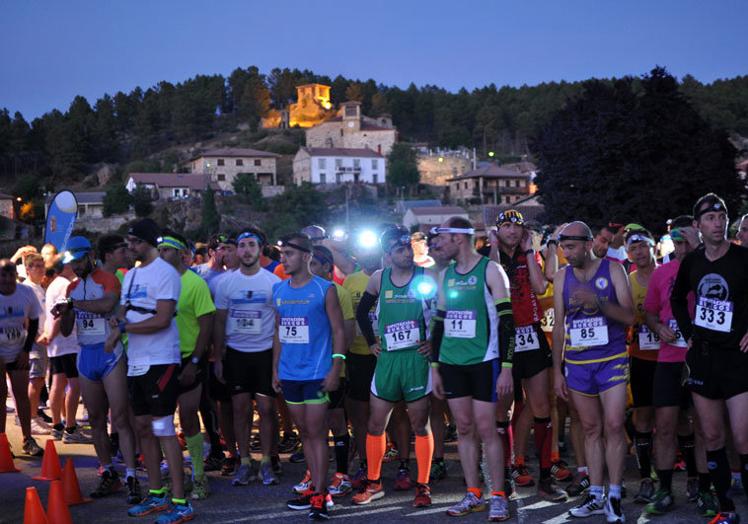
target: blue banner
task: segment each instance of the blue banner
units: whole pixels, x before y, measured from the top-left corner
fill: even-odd
[[[44,238],[44,242],[53,244],[57,248],[58,253],[62,253],[65,249],[68,240],[72,232],[77,215],[77,201],[74,194],[71,191],[65,190],[56,194],[48,208]]]

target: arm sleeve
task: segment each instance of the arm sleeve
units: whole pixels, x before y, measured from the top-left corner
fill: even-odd
[[[515,329],[510,299],[507,298],[497,301],[496,306],[497,313],[499,317],[499,348],[502,367],[512,367],[515,344]]]
[[[693,325],[689,314],[688,307],[689,279],[691,257],[687,256],[680,265],[679,270],[672,289],[670,300],[673,315],[685,340],[689,340],[692,336],[693,332]]]
[[[433,318],[431,329],[432,342],[431,347],[431,362],[439,362],[440,349],[444,333],[444,319],[446,316],[446,312],[442,310],[437,310],[436,314]]]
[[[376,303],[377,297],[365,291],[362,296],[356,311],[356,320],[359,326],[361,332],[369,346],[370,346],[376,343],[376,338],[369,317],[369,312]]]
[[[29,320],[29,324],[27,332],[27,336],[23,347],[23,351],[27,353],[31,351],[33,345],[37,337],[39,325],[39,321],[37,317]]]

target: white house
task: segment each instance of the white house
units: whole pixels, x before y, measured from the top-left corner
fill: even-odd
[[[214,181],[222,191],[233,191],[233,182],[238,175],[243,173],[253,176],[261,186],[277,186],[277,161],[281,155],[269,152],[246,148],[219,148],[204,151],[193,157],[185,166],[194,174],[210,174],[212,183]]]
[[[454,216],[458,216],[469,220],[468,214],[463,208],[454,206],[440,206],[438,207],[414,207],[407,210],[403,218],[403,224],[409,229],[416,225],[420,231],[426,232],[432,227],[440,225],[448,219]]]
[[[309,182],[313,184],[340,184],[350,182],[372,184],[385,184],[386,172],[386,157],[368,148],[325,148],[303,147],[297,152],[293,162],[293,173],[294,183],[299,185],[303,182]]]
[[[128,177],[126,185],[127,190],[132,193],[139,184],[151,190],[154,198],[165,200],[183,199],[192,196],[197,196],[211,186],[214,190],[219,188],[211,180],[210,175],[206,174],[155,173],[131,173]]]

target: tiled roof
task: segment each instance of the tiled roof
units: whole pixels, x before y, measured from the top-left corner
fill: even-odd
[[[382,155],[368,148],[328,148],[304,147],[303,150],[309,153],[310,156],[315,157],[325,156],[326,157],[355,157],[378,158],[384,158]]]
[[[201,191],[206,189],[210,183],[210,174],[193,174],[171,173],[130,173],[128,176],[137,184],[150,184],[155,185],[161,188],[179,188],[186,187],[193,190]]]
[[[454,215],[467,215],[467,212],[463,208],[455,206],[441,206],[437,207],[419,207],[411,208],[410,211],[415,215],[419,216],[434,215],[438,215],[442,216],[447,215],[453,216]]]
[[[280,155],[270,152],[247,148],[216,148],[203,151],[193,156],[192,160],[204,157],[225,157],[229,158],[246,157],[275,158],[280,158]]]
[[[446,181],[452,181],[473,178],[528,178],[530,174],[522,173],[513,169],[507,169],[492,163],[481,166],[474,170],[469,171],[455,177],[449,179]]]

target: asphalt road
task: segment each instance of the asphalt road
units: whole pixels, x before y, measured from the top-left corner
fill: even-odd
[[[284,502],[291,497],[291,486],[299,481],[304,472],[304,464],[288,464],[287,456],[283,456],[284,473],[278,486],[267,487],[257,484],[244,487],[232,487],[229,478],[222,477],[216,472],[209,473],[211,494],[207,500],[194,502],[195,520],[216,523],[244,523],[280,520],[289,523],[308,521],[306,512],[288,510]],[[444,510],[462,497],[464,490],[455,444],[447,444],[448,478],[432,486],[433,507],[415,510],[411,505],[414,492],[396,492],[392,490],[397,464],[386,464],[383,471],[387,496],[367,506],[352,506],[349,496],[340,501],[330,513],[333,519],[345,518],[347,523],[372,522],[382,518],[388,524],[410,522],[483,522],[487,517],[487,513],[478,513],[459,519],[447,517]],[[21,454],[21,435],[10,414],[8,418],[8,433],[11,444],[18,455],[15,462],[21,473],[0,474],[0,523],[23,523],[24,494],[26,486],[36,486],[45,507],[50,483],[31,479],[41,471],[41,458],[28,458]],[[703,523],[708,521],[695,513],[694,505],[685,500],[685,473],[676,473],[673,481],[676,498],[676,507],[669,515],[653,518],[642,515],[642,506],[633,503],[631,496],[636,489],[638,478],[633,457],[628,457],[626,483],[630,496],[623,501],[627,522]],[[512,522],[556,524],[576,519],[569,518],[566,510],[578,503],[578,498],[563,504],[550,504],[538,498],[534,488],[519,488],[520,499],[511,503]],[[127,516],[123,490],[122,496],[113,496],[87,504],[71,507],[71,514],[75,523],[132,523],[137,521]],[[96,469],[97,465],[92,445],[56,443],[56,447],[63,465],[66,458],[73,458],[83,493],[88,494],[97,483]],[[741,493],[735,496],[739,512],[748,518],[748,506],[745,494]],[[603,515],[584,520],[590,522],[605,522]],[[44,447],[47,437],[37,437],[39,444]],[[530,461],[529,465],[537,472],[537,463]],[[143,517],[140,522],[152,522],[153,518]],[[144,472],[139,472],[141,482],[145,484]]]

